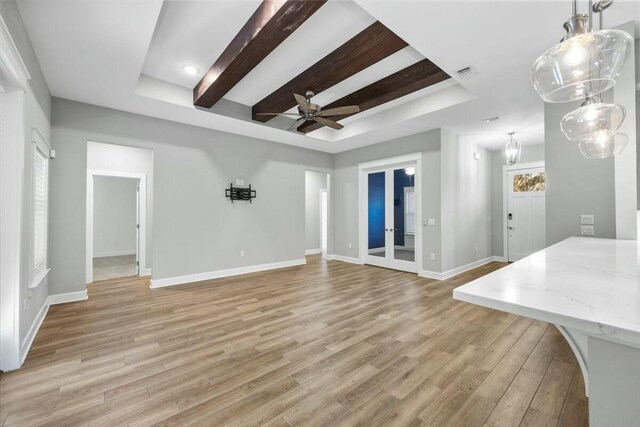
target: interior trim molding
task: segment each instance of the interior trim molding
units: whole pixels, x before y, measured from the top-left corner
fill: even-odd
[[[333,260],[345,262],[354,264],[363,265],[364,265],[364,262],[358,258],[345,256],[336,254],[330,254],[332,255],[327,255],[326,259],[329,260]]]
[[[49,298],[46,298],[41,308],[21,344],[21,350],[20,367],[23,364],[28,354],[38,332],[48,312],[49,306],[50,308]]]
[[[24,89],[27,82],[31,77],[27,68],[21,56],[17,47],[14,42],[3,18],[0,16],[0,69],[4,75],[9,77],[8,81],[3,82],[6,84],[12,84]],[[0,77],[0,83],[4,80]]]
[[[424,270],[419,271],[418,276],[438,280],[445,280],[465,272],[497,260],[495,256],[491,256],[450,270],[441,273],[432,271]]]
[[[153,289],[170,286],[186,284],[226,277],[264,271],[282,268],[297,266],[306,264],[306,259],[295,259],[293,260],[242,267],[194,274],[157,279],[151,279],[150,288]]]
[[[88,298],[87,289],[80,291],[61,294],[49,295],[48,300],[48,305],[54,305],[61,304],[78,301],[87,300]]]
[[[107,257],[120,256],[135,255],[137,250],[133,249],[132,250],[128,250],[110,251],[94,253],[92,258],[100,258]]]
[[[139,277],[140,276],[151,276],[152,273],[152,269],[150,268],[146,268],[144,269],[140,269]]]
[[[493,261],[498,262],[507,262],[507,261],[506,257],[502,256],[493,256]]]
[[[312,255],[322,253],[322,249],[321,248],[318,248],[314,249],[309,249],[305,250],[305,255]]]

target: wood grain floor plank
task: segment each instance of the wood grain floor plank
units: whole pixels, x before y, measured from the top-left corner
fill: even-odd
[[[51,307],[38,333],[22,370],[0,374],[0,426],[195,425],[335,426],[340,425],[508,425],[522,418],[522,425],[580,424],[587,419],[587,402],[581,375],[572,352],[558,332],[547,324],[453,300],[450,293],[456,287],[506,265],[496,262],[440,282],[393,270],[323,260],[320,256],[309,256],[307,265],[166,288],[150,290],[148,278],[115,279],[88,285],[89,300]],[[531,390],[541,377],[536,396],[531,400]],[[561,370],[571,368],[571,375],[563,378]]]

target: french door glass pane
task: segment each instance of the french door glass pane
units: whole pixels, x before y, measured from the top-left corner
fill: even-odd
[[[410,261],[411,262],[415,261],[415,241],[416,219],[416,205],[414,188],[415,168],[411,167],[394,170],[394,234],[394,258],[398,260]]]
[[[369,255],[382,257],[383,259],[386,255],[385,242],[386,233],[385,228],[386,219],[385,214],[385,172],[368,173],[368,251]]]

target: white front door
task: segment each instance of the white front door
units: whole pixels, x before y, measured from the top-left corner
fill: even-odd
[[[366,176],[366,231],[367,235],[366,244],[365,263],[378,266],[413,272],[417,272],[415,239],[416,223],[415,182],[415,164],[409,164],[377,171],[368,172]]]
[[[508,262],[516,261],[546,247],[545,228],[545,172],[543,167],[521,169],[507,171],[507,218],[508,248]]]

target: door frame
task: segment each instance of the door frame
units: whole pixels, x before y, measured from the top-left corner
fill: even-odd
[[[327,194],[327,248],[326,253],[322,254],[322,258],[328,259],[333,252],[333,215],[332,211],[333,207],[332,198],[332,180],[333,170],[331,169],[319,167],[305,167],[303,171],[303,179],[305,191],[305,199],[306,197],[306,176],[305,172],[310,172],[325,173],[327,176],[326,190]]]
[[[414,182],[416,197],[416,218],[415,249],[415,259],[416,275],[422,270],[423,261],[422,258],[422,238],[423,234],[422,221],[422,183],[421,179],[422,173],[422,153],[418,152],[400,156],[359,163],[358,168],[359,179],[358,186],[358,193],[359,253],[359,263],[364,264],[366,260],[367,251],[368,225],[368,211],[367,207],[368,191],[368,186],[367,175],[372,172],[380,172],[398,166],[410,164],[415,167]]]
[[[329,219],[329,194],[328,189],[320,189],[319,194],[319,204],[320,232],[320,245],[321,253],[325,258],[328,251],[328,239],[329,231],[328,227]],[[323,195],[326,195],[326,225],[325,223],[326,237],[325,248],[322,247],[323,235],[322,217],[323,215]]]
[[[138,262],[138,276],[145,275],[141,273],[146,273],[146,239],[147,205],[147,179],[146,174],[113,171],[97,170],[87,170],[87,193],[86,216],[86,284],[93,283],[93,223],[94,201],[94,176],[100,176],[126,178],[134,179],[138,180],[139,190],[137,194],[138,218],[139,227],[137,231],[137,238],[138,244],[136,249],[136,253]]]
[[[516,170],[521,170],[539,168],[545,169],[545,182],[546,180],[546,171],[544,159],[539,161],[535,161],[519,163],[512,165],[503,165],[503,184],[502,188],[503,198],[503,225],[502,229],[503,237],[503,257],[505,262],[508,262],[509,258],[509,242],[507,230],[508,224],[508,172]]]

